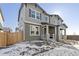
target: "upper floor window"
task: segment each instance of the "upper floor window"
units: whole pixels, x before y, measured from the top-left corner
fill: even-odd
[[[43,16],[45,21],[48,21],[48,16],[45,15]]]
[[[41,17],[40,13],[36,12],[36,18],[39,19],[40,19],[40,15]]]
[[[29,16],[35,18],[35,11],[34,11],[30,9],[29,10]]]
[[[46,22],[48,18],[46,15],[45,18]]]
[[[37,19],[41,19],[41,14],[39,12],[29,9],[29,17],[31,17]]]
[[[35,6],[36,7],[38,7],[36,3]]]
[[[31,9],[29,9],[29,17],[31,17]]]
[[[31,15],[34,19],[35,17],[35,11],[31,11]]]

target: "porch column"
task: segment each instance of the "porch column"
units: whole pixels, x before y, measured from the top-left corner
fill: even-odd
[[[49,39],[49,27],[50,26],[46,25],[46,36],[47,42]]]
[[[23,40],[26,40],[26,24],[24,22],[23,27],[23,32],[22,37],[23,35]]]
[[[64,29],[64,35],[66,35],[66,29]]]
[[[59,41],[59,25],[56,25],[55,28],[55,41]]]
[[[55,27],[55,36],[54,40],[56,41],[57,29],[56,25]]]
[[[42,39],[45,39],[44,30],[44,26],[43,26],[41,31],[41,35]]]
[[[68,39],[66,37],[66,29],[64,29],[64,39]]]

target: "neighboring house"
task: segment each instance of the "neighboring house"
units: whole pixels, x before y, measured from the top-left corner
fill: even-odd
[[[19,11],[18,20],[19,31],[22,31],[23,33],[24,38],[22,39],[27,40],[36,40],[34,39],[39,40],[37,39],[45,40],[49,40],[50,39],[58,41],[61,39],[62,39],[63,33],[62,35],[64,29],[64,36],[66,39],[65,35],[66,37],[66,29],[67,27],[64,23],[63,25],[63,21],[62,18],[58,15],[51,15],[46,13],[38,4],[34,3],[24,3],[20,5],[22,6],[21,7]]]
[[[3,27],[3,32],[12,32],[12,29],[8,27]]]
[[[16,32],[19,32],[19,28],[17,26],[15,29]]]
[[[4,20],[1,8],[0,9],[0,30],[4,29],[3,28],[3,22]]]

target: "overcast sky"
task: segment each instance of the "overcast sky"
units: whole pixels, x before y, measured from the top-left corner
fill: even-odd
[[[79,34],[79,4],[75,3],[77,4],[72,4],[74,3],[70,4],[65,3],[67,4],[59,4],[55,3],[57,4],[53,3],[49,4],[43,3],[45,4],[38,4],[46,11],[48,12],[46,13],[53,14],[59,14],[67,25],[68,26],[67,33],[68,34]],[[4,21],[5,26],[12,27],[10,28],[15,29],[16,25],[17,27],[18,13],[20,6],[20,4],[0,4],[0,6],[3,12],[3,17],[4,15],[5,23]]]

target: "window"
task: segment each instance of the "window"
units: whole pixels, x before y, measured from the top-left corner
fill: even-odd
[[[40,34],[40,27],[35,25],[30,25],[30,35],[33,36],[39,36]]]
[[[35,4],[35,8],[41,8],[36,4]]]
[[[58,19],[59,20],[60,20],[59,16]]]
[[[39,19],[40,19],[40,13],[36,12],[36,18]]]
[[[31,17],[35,18],[35,11],[34,11],[30,9],[29,10],[29,17]]]
[[[29,17],[31,17],[31,9],[29,9]]]
[[[35,6],[36,7],[38,7],[36,3]]]
[[[34,19],[35,17],[35,11],[31,11],[31,15]]]
[[[34,27],[32,26],[30,26],[31,31],[31,35],[35,34],[34,33],[34,29],[33,31]]]
[[[46,15],[45,18],[46,22],[48,18]]]
[[[36,35],[39,35],[39,29],[40,28],[36,27]]]
[[[48,21],[48,16],[45,15],[43,16],[45,21]]]
[[[31,17],[37,19],[41,19],[41,14],[40,13],[35,11],[31,9],[29,9],[29,17]]]

